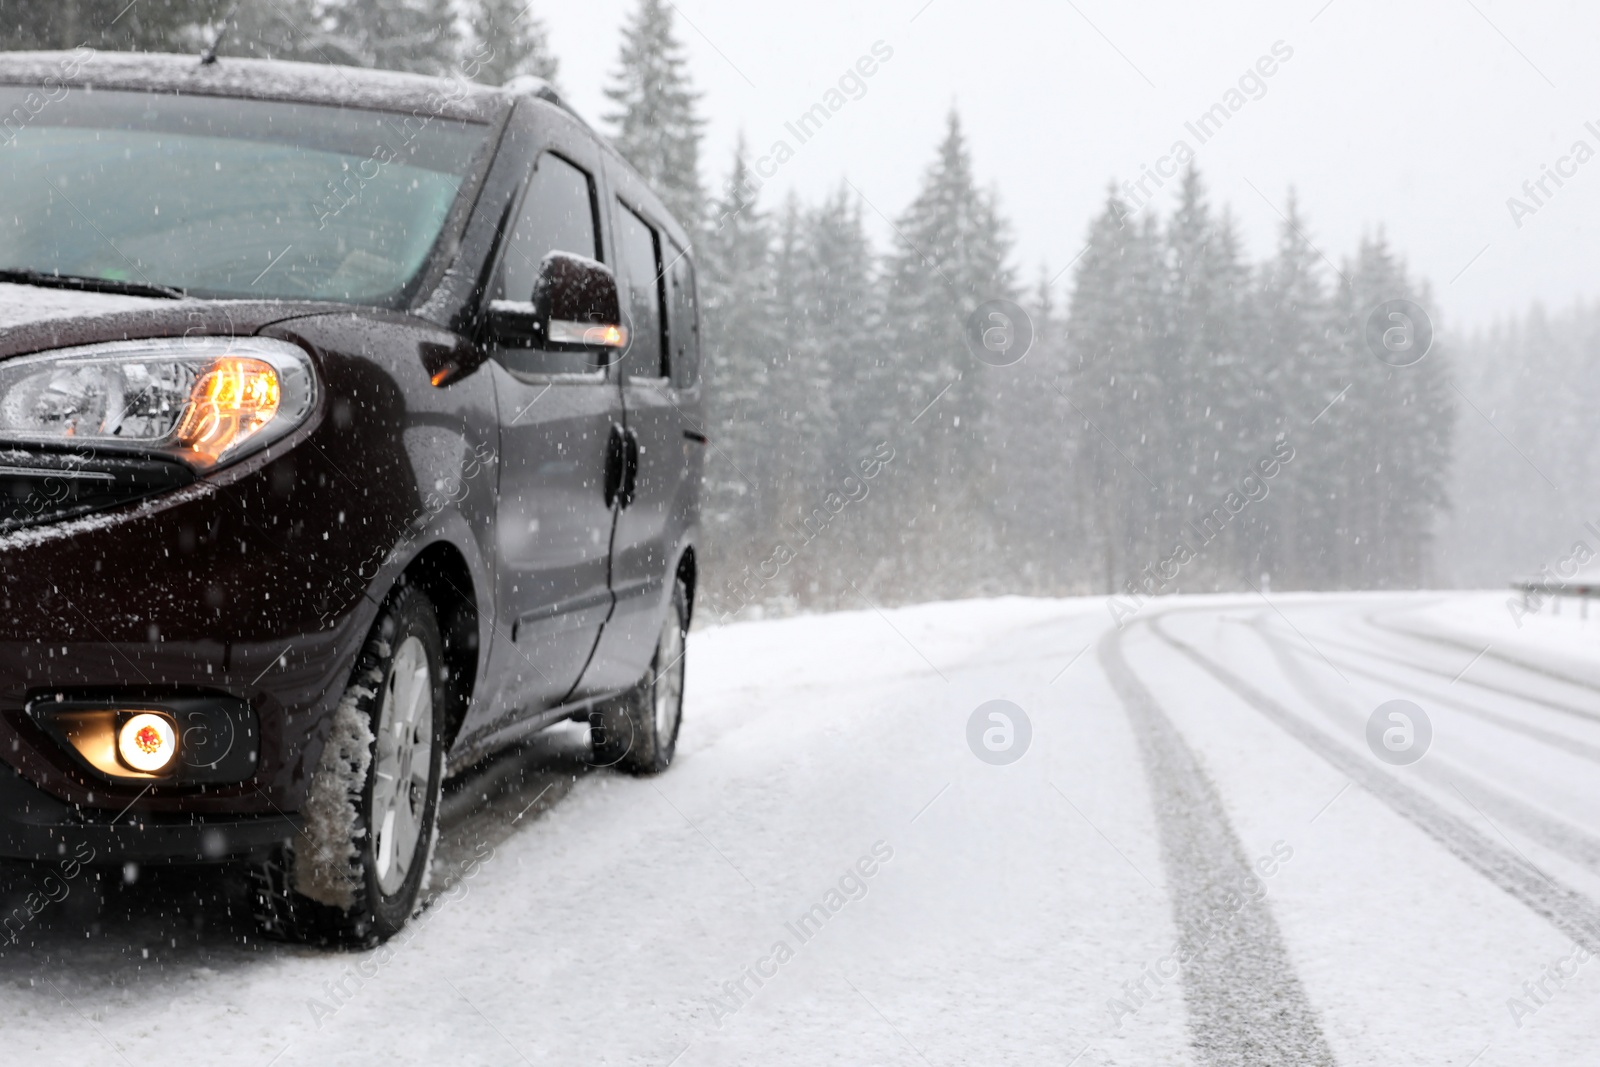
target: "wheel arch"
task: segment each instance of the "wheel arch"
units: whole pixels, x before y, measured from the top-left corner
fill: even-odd
[[[698,574],[695,547],[691,544],[685,548],[680,556],[675,573],[677,578],[683,581],[686,586],[688,622],[692,624],[695,600],[696,583]]]
[[[449,700],[444,740],[447,752],[461,729],[476,689],[480,656],[480,615],[476,587],[469,564],[457,546],[447,541],[436,541],[429,545],[407,564],[396,585],[413,585],[425,594],[434,607],[443,640]]]

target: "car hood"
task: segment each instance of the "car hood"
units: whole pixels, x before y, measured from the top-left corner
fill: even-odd
[[[349,305],[314,302],[172,299],[88,292],[0,282],[0,359],[50,349],[111,341],[194,334],[251,335],[273,322],[333,310],[352,311]]]
[[[121,311],[138,311],[164,301],[150,298],[46,288],[20,284],[0,283],[0,328],[5,330],[35,322],[109,314]]]

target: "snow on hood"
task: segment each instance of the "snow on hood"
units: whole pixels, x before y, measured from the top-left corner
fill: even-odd
[[[177,302],[168,299],[50,288],[20,284],[0,283],[0,333],[22,325],[53,320],[79,319],[122,312],[146,310],[158,305],[171,305]]]
[[[37,322],[50,322],[51,318],[84,318],[96,315],[114,315],[118,312],[142,312],[156,306],[170,306],[175,302],[156,296],[123,296],[117,293],[83,293],[77,290],[51,290],[39,285],[15,285],[0,281],[0,331]]]

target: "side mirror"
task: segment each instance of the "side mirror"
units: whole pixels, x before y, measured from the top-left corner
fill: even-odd
[[[510,347],[529,347],[547,350],[598,353],[626,348],[629,330],[623,325],[617,281],[608,267],[598,261],[568,252],[552,251],[541,262],[530,301],[491,300],[487,318],[488,335],[496,343]]]

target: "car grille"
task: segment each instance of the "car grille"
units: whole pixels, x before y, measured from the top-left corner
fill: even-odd
[[[0,532],[66,519],[133,501],[193,482],[194,474],[178,462],[99,453],[92,450],[52,451],[0,447]]]

